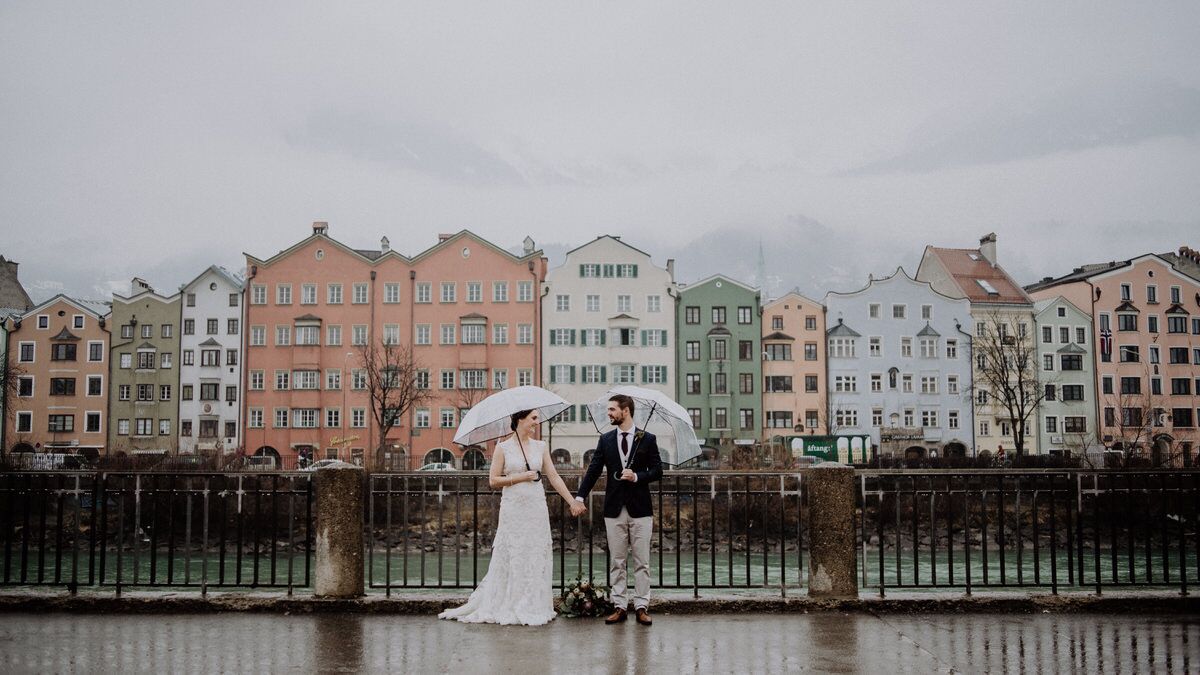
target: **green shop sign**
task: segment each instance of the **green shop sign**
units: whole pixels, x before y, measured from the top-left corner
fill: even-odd
[[[845,464],[870,461],[871,457],[871,437],[867,435],[829,435],[825,436],[786,436],[787,446],[794,457],[808,456],[818,458],[824,461],[835,461]]]

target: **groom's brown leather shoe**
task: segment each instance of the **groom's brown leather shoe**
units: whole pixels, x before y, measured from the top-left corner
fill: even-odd
[[[636,619],[639,624],[646,626],[652,625],[652,620],[646,608],[638,608],[636,611]]]
[[[626,621],[627,615],[627,611],[624,609],[617,609],[604,620],[606,624],[610,625]]]

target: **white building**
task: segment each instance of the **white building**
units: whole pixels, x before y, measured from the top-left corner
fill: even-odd
[[[614,385],[637,385],[675,396],[675,306],[678,295],[672,260],[668,260],[665,268],[656,266],[649,255],[621,241],[619,237],[605,235],[567,253],[564,264],[548,271],[542,297],[543,385],[576,405],[562,414],[553,425],[546,425],[542,434],[550,442],[556,462],[578,466],[588,461],[598,439],[596,427],[588,416],[585,403],[599,398]],[[664,461],[671,461],[673,450],[669,440],[659,434]]]
[[[181,453],[218,450],[229,452],[241,447],[242,431],[241,415],[243,352],[243,281],[219,266],[212,266],[182,288],[180,339],[179,449]]]
[[[973,323],[967,298],[956,299],[935,291],[928,283],[917,281],[898,268],[889,278],[871,279],[865,288],[847,293],[831,292],[825,295],[830,434],[869,434],[882,454],[924,456],[935,450],[940,456],[967,454],[972,444],[971,363],[970,348]]]

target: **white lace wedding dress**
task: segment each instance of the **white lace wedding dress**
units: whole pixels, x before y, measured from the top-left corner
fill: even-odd
[[[555,618],[552,589],[552,540],[546,496],[542,482],[527,481],[503,488],[498,522],[488,571],[465,605],[442,612],[438,618],[474,623],[543,625]],[[525,459],[515,438],[497,444],[496,451],[504,453],[504,475],[512,475],[527,471]],[[547,446],[543,441],[531,440],[524,445],[529,466],[536,470],[541,466]]]

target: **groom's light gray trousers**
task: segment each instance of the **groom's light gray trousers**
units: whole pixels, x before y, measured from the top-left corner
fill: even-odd
[[[653,520],[652,516],[637,518],[631,517],[623,507],[618,517],[605,519],[610,555],[610,579],[613,601],[617,608],[624,609],[628,607],[628,562],[632,563],[635,589],[634,602],[635,608],[648,608],[650,585],[649,562]]]

